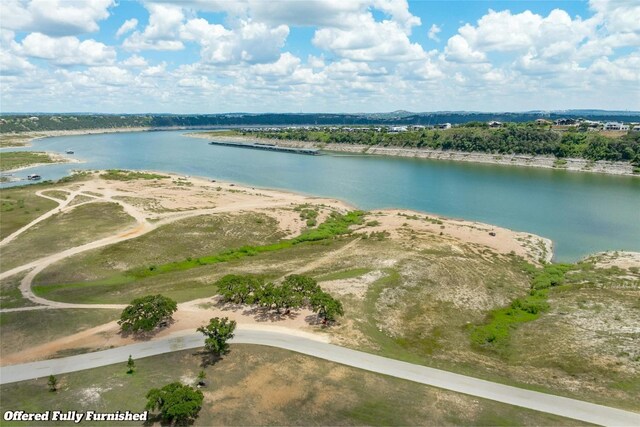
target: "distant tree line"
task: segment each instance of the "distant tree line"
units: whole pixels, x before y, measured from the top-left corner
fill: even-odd
[[[462,123],[497,121],[518,123],[534,121],[542,115],[550,120],[566,117],[580,117],[592,120],[635,122],[640,121],[640,114],[616,113],[593,110],[556,113],[525,112],[521,113],[490,113],[454,112],[420,113],[400,112],[369,114],[340,114],[322,113],[300,114],[287,113],[277,114],[273,113],[255,114],[244,113],[175,115],[169,114],[50,114],[0,114],[0,133],[36,131],[96,129],[146,127],[154,128],[175,127],[249,126],[322,125],[431,125],[441,123],[464,124]]]
[[[358,131],[348,131],[343,129],[323,130],[290,129],[279,131],[262,131],[250,132],[250,135],[262,138],[306,141],[324,143],[351,144],[390,147],[421,148],[501,154],[548,155],[560,158],[571,157],[593,160],[628,161],[640,166],[640,132],[631,132],[619,138],[611,138],[595,132],[579,132],[575,130],[560,133],[542,125],[509,123],[500,128],[492,129],[480,126],[465,126],[442,130],[422,130],[398,132],[377,131],[373,129]]]

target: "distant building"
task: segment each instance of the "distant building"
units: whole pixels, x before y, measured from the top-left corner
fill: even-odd
[[[502,123],[498,121],[491,121],[487,123],[490,128],[497,128],[502,126]]]
[[[611,131],[627,131],[629,130],[629,126],[619,122],[607,122],[604,126],[604,130]]]
[[[635,132],[640,132],[640,125],[634,125],[631,130]]]
[[[559,119],[555,121],[556,126],[557,125],[564,126],[574,126],[577,124],[577,120],[576,119],[566,118],[562,118],[564,119]]]
[[[540,118],[535,120],[535,123],[539,125],[549,125],[553,123],[552,121],[546,119]]]
[[[389,127],[389,129],[390,132],[404,132],[408,131],[408,127],[406,126],[393,126]]]
[[[438,129],[450,129],[452,127],[451,123],[442,123],[444,124],[439,124],[435,125],[435,128]]]

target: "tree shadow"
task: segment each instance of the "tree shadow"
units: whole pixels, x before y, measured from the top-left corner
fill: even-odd
[[[328,328],[333,325],[335,325],[338,323],[335,321],[330,321],[323,318],[316,313],[309,315],[305,317],[305,320],[309,325],[314,326],[319,326],[322,328]]]
[[[130,337],[137,341],[146,341],[152,339],[156,335],[165,329],[169,328],[173,323],[174,325],[175,321],[172,317],[171,319],[164,321],[157,327],[150,331],[124,331],[120,328],[119,334],[122,338],[126,338]]]
[[[175,422],[163,419],[160,413],[154,414],[149,413],[147,420],[143,424],[143,426],[148,427],[158,424],[163,427],[180,426],[189,426],[195,424],[195,419],[190,419],[179,422]]]
[[[279,312],[269,308],[256,305],[243,304],[239,304],[223,301],[222,299],[214,303],[215,307],[223,311],[239,312],[243,315],[252,317],[259,322],[278,322],[287,319],[291,320],[296,318],[300,315],[297,309],[283,309]]]
[[[284,310],[280,312],[264,307],[254,306],[245,307],[245,310],[241,313],[244,315],[251,316],[258,322],[278,322],[287,319],[292,320],[298,317],[299,313],[297,310],[293,309]]]
[[[223,360],[225,355],[229,353],[229,350],[222,354],[219,354],[208,351],[205,349],[200,350],[196,351],[191,355],[200,357],[201,361],[200,366],[202,368],[206,368],[214,365]]]

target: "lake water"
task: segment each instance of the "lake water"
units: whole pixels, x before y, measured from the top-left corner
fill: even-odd
[[[193,176],[201,176],[263,187],[285,189],[310,194],[338,198],[364,209],[393,207],[413,209],[453,217],[484,222],[540,235],[553,240],[556,261],[573,261],[592,253],[607,250],[627,250],[640,251],[640,178],[540,169],[441,161],[371,156],[344,156],[340,155],[310,156],[209,145],[207,140],[182,136],[184,131],[150,132],[90,135],[49,138],[36,141],[30,149],[64,153],[65,149],[74,149],[74,157],[85,161],[81,164],[63,164],[32,168],[15,174],[21,177],[37,172],[45,179],[57,179],[68,174],[71,169],[104,169],[113,168],[170,171]]]

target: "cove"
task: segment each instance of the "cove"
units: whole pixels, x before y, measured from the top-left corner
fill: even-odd
[[[33,146],[15,149],[64,153],[66,149],[75,150],[75,157],[85,162],[80,164],[57,164],[27,169],[14,174],[22,178],[31,173],[38,173],[45,179],[57,179],[69,174],[71,169],[141,169],[171,172],[237,182],[248,185],[288,190],[315,195],[339,198],[362,209],[407,208],[445,216],[478,221],[536,234],[553,239],[555,260],[571,262],[593,253],[608,250],[640,251],[640,178],[553,170],[393,157],[330,154],[314,156],[208,145],[208,140],[184,137],[185,131],[158,131],[55,137],[34,141]]]

